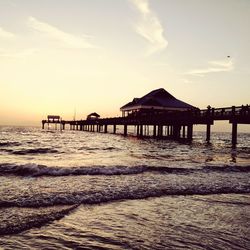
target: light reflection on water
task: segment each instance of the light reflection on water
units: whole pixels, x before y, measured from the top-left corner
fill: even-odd
[[[96,206],[81,206],[69,215],[60,220],[39,229],[33,229],[11,237],[4,236],[0,241],[8,249],[14,246],[21,249],[23,246],[30,248],[71,249],[247,249],[250,243],[249,238],[250,219],[249,206],[245,201],[250,196],[242,195],[213,195],[205,197],[199,196],[186,197],[182,196],[173,196],[157,198],[152,198],[145,200],[115,202]],[[230,207],[226,202],[230,202]]]
[[[248,249],[250,244],[250,209],[249,184],[250,148],[250,134],[239,134],[237,148],[232,149],[230,139],[230,133],[213,133],[211,143],[205,143],[205,133],[195,132],[193,143],[181,143],[172,141],[149,139],[137,139],[136,137],[75,131],[44,131],[39,128],[26,128],[0,127],[0,235],[0,248],[9,249]],[[2,163],[13,163],[8,165]],[[223,169],[225,165],[230,166]]]
[[[144,139],[139,139],[130,136],[126,137],[119,135],[94,133],[78,131],[62,131],[42,130],[39,128],[8,128],[0,127],[0,142],[11,142],[14,144],[7,146],[0,146],[0,163],[16,163],[25,164],[27,160],[38,164],[42,164],[50,166],[67,166],[86,166],[107,165],[105,166],[120,165],[133,166],[137,165],[174,166],[188,166],[219,165],[248,165],[250,161],[250,134],[239,134],[237,149],[232,149],[230,139],[230,133],[213,133],[211,143],[205,143],[205,134],[201,132],[194,133],[194,139],[192,143],[181,143],[173,141],[152,139],[148,138]],[[38,149],[38,153],[33,153],[28,151],[26,155],[24,151],[31,149]],[[48,153],[40,151],[47,149]]]

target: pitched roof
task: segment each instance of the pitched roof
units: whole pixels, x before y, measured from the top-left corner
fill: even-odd
[[[144,96],[140,98],[134,98],[133,101],[128,103],[120,108],[120,110],[130,110],[134,108],[141,108],[145,107],[150,108],[150,107],[167,109],[167,108],[172,109],[191,109],[195,108],[195,107],[191,105],[177,99],[169,93],[168,93],[165,89],[161,88],[152,91]]]
[[[95,117],[100,117],[100,115],[95,112],[90,114],[89,113],[88,117],[94,116]]]

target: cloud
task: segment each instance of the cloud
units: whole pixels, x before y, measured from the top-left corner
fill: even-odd
[[[188,79],[182,78],[184,79],[180,79],[183,83],[188,84],[192,83],[192,81]]]
[[[140,15],[138,23],[135,26],[135,31],[141,36],[148,41],[151,45],[149,49],[147,54],[149,55],[161,50],[165,49],[167,47],[168,43],[165,37],[164,36],[164,30],[157,16],[150,8],[148,0],[130,0],[130,1],[135,7],[139,12]]]
[[[191,75],[203,77],[205,76],[205,74],[220,72],[228,72],[233,70],[234,69],[234,65],[233,60],[229,59],[231,60],[212,61],[209,61],[208,63],[210,66],[206,68],[196,69],[190,71],[185,74]]]
[[[7,31],[0,27],[0,38],[4,38],[9,39],[9,38],[13,38],[16,36],[14,34]]]
[[[59,42],[64,46],[68,48],[81,49],[91,48],[95,48],[97,47],[90,43],[86,40],[86,36],[76,36],[65,32],[47,23],[39,21],[35,18],[33,17],[29,17],[28,20],[28,26],[34,30],[41,33],[41,34],[45,35],[49,38],[55,40]]]

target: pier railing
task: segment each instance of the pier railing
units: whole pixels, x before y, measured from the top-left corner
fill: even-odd
[[[94,123],[101,123],[106,124],[110,123],[114,124],[117,123],[124,124],[128,123],[129,124],[135,124],[146,123],[150,124],[161,123],[171,123],[175,122],[201,124],[206,124],[212,122],[216,120],[228,120],[232,123],[234,120],[245,121],[246,125],[250,123],[250,109],[248,105],[244,106],[239,106],[235,107],[235,106],[230,107],[218,108],[211,108],[200,110],[199,109],[186,111],[167,112],[162,114],[158,114],[150,113],[146,114],[144,113],[140,114],[140,113],[133,116],[122,117],[110,118],[104,118],[92,121],[94,125]],[[87,123],[91,121],[84,120],[80,122]]]

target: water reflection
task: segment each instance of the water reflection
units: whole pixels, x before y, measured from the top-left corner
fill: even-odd
[[[231,162],[236,163],[237,157],[237,151],[236,150],[232,150],[231,153]]]

